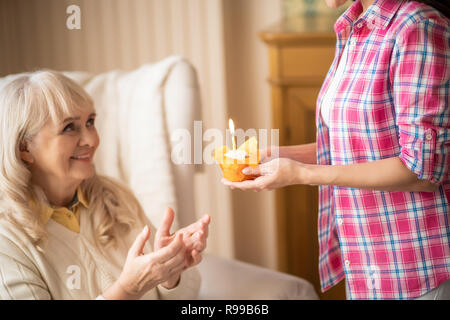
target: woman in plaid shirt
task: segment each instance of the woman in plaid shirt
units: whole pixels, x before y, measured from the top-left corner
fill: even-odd
[[[257,179],[236,183],[223,180],[226,185],[244,190],[268,190],[295,184],[319,185],[319,270],[323,292],[345,278],[349,299],[450,299],[450,173],[448,169],[450,161],[449,59],[450,55],[450,21],[448,17],[448,5],[439,2],[433,7],[424,3],[434,1],[382,0],[357,0],[335,23],[337,38],[336,55],[319,95],[316,114],[317,134],[316,143],[298,146],[280,147],[276,156],[269,149],[264,152],[266,161],[255,169],[248,168],[243,173],[259,175]],[[347,0],[326,0],[331,7],[339,7]]]

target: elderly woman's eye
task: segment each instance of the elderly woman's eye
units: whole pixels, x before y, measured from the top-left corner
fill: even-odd
[[[92,118],[88,120],[87,123],[88,126],[93,126],[95,123],[95,118]]]
[[[75,123],[72,123],[68,124],[65,128],[64,126],[63,132],[72,131],[75,129],[74,124]]]

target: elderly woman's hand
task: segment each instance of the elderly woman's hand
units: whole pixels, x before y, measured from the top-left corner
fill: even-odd
[[[186,248],[185,263],[185,269],[196,265],[202,260],[201,253],[206,247],[206,244],[210,219],[209,215],[206,215],[193,224],[179,230],[171,235],[170,233],[170,229],[174,220],[174,211],[169,207],[166,212],[160,227],[157,231],[155,237],[155,250],[158,250],[172,243],[175,237],[181,235]],[[182,270],[180,272],[164,283],[162,285],[167,288],[174,288],[178,283]]]
[[[175,234],[181,233],[187,249],[187,261],[186,268],[194,266],[200,262],[201,258],[200,253],[206,249],[207,241],[209,231],[210,215],[205,215],[196,222],[184,228],[178,230]],[[170,217],[170,211],[174,212],[169,208],[167,212]],[[198,258],[194,257],[198,255]]]
[[[259,191],[275,189],[295,184],[308,184],[306,165],[296,161],[286,158],[277,158],[275,159],[261,164],[255,168],[248,167],[243,170],[243,174],[259,176],[253,180],[248,180],[240,182],[232,182],[223,178],[221,183],[234,189]]]
[[[143,249],[150,235],[150,229],[146,226],[143,231],[139,234],[129,250],[125,264],[119,279],[102,295],[107,299],[138,299],[149,290],[179,275],[185,266],[185,262],[186,249],[181,234],[176,236],[176,238],[167,246],[154,251],[148,254],[143,254]]]

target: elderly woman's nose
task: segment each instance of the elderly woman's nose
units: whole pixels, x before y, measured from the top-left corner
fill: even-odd
[[[81,131],[80,140],[80,145],[84,145],[95,146],[98,144],[98,136],[96,131],[90,130],[86,128]]]

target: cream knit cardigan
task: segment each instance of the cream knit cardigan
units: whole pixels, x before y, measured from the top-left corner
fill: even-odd
[[[118,246],[102,250],[95,244],[94,235],[89,212],[84,206],[80,206],[80,234],[73,232],[51,219],[47,222],[46,227],[49,233],[49,240],[44,253],[39,252],[23,231],[0,219],[0,299],[97,299],[118,278],[125,262],[128,250],[136,237],[142,230],[144,222],[140,221],[134,229],[126,236],[118,239]],[[183,272],[179,285],[171,291],[159,286],[147,292],[141,299],[193,299],[197,297],[200,285],[200,275],[194,267]],[[145,246],[144,252],[151,252],[151,244],[153,244],[153,236]],[[155,235],[155,230],[151,230],[151,235]]]

